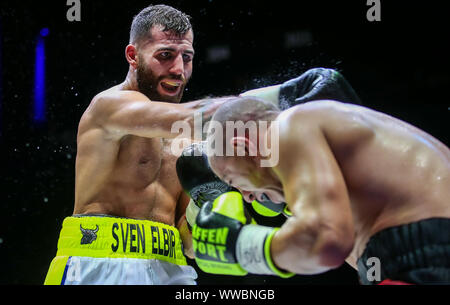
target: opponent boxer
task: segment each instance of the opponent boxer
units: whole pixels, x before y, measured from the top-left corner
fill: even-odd
[[[193,229],[194,246],[197,263],[206,272],[241,275],[251,273],[289,276],[293,274],[316,274],[338,267],[346,260],[357,268],[362,284],[378,283],[384,280],[411,283],[450,283],[450,211],[448,199],[450,195],[450,151],[443,143],[417,128],[390,116],[364,107],[332,101],[317,101],[296,106],[280,113],[272,103],[265,103],[264,110],[255,111],[264,101],[249,97],[236,99],[220,107],[212,119],[225,127],[225,122],[247,121],[254,117],[270,121],[270,128],[265,132],[259,132],[255,140],[245,135],[223,134],[224,143],[234,147],[234,156],[208,155],[209,163],[219,178],[240,191],[248,202],[267,196],[274,203],[286,202],[292,215],[280,229],[254,225],[244,209],[241,195],[236,192],[229,192],[203,204]],[[261,161],[270,158],[270,151],[264,151],[272,136],[270,129],[279,126],[279,142],[271,144],[279,147],[279,161],[271,167],[261,167]],[[374,258],[379,262],[380,274],[370,277],[368,273]],[[238,148],[245,150],[245,156],[235,156]],[[212,132],[207,141],[214,141]]]
[[[178,156],[170,151],[171,138],[180,135],[171,131],[172,124],[177,121],[183,121],[193,126],[194,112],[201,109],[204,122],[208,121],[216,107],[225,100],[205,100],[180,104],[184,89],[192,74],[193,46],[193,32],[188,16],[170,6],[157,5],[147,7],[134,17],[131,27],[129,44],[125,50],[125,56],[130,68],[124,82],[96,95],[83,115],[79,124],[77,144],[75,199],[73,216],[65,218],[58,245],[57,253],[50,267],[44,284],[194,284],[197,275],[194,269],[187,265],[182,249],[182,241],[185,254],[192,256],[191,239],[184,216],[189,197],[183,192],[175,173],[175,162]]]
[[[240,95],[244,97],[248,96],[257,97],[282,109],[286,109],[293,106],[317,99],[335,99],[361,105],[361,100],[345,77],[339,72],[333,69],[325,68],[311,68],[296,78],[287,81],[281,84],[256,89],[245,92]],[[184,190],[192,198],[186,210],[186,217],[189,225],[193,225],[199,210],[204,202],[213,200],[222,194],[233,189],[217,177],[209,167],[207,159],[205,142],[194,143],[190,146],[186,147],[177,162],[177,173]],[[263,217],[273,217],[282,214],[286,216],[290,215],[290,211],[286,207],[285,203],[281,204],[274,204],[264,195],[259,201],[253,200],[249,209],[253,216],[264,222],[269,219]]]

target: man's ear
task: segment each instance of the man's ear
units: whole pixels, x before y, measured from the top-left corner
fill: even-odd
[[[257,156],[257,148],[254,143],[247,138],[246,137],[242,137],[236,136],[238,137],[233,137],[230,139],[230,143],[237,151],[237,156]]]
[[[138,58],[137,49],[135,45],[130,44],[126,47],[125,51],[125,55],[127,62],[134,68],[132,69],[137,69],[138,63]]]

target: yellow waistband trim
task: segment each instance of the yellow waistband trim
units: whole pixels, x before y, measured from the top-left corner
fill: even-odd
[[[181,239],[179,232],[175,227],[153,221],[124,218],[101,216],[73,216],[65,218],[59,238],[57,256],[82,256],[93,257],[128,258],[157,259],[181,265],[187,265],[185,256],[183,255]]]

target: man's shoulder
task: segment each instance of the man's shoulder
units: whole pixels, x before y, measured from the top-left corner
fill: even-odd
[[[119,108],[120,108],[129,103],[137,102],[142,101],[150,101],[147,97],[141,93],[137,91],[131,90],[122,90],[119,86],[115,86],[98,93],[91,100],[89,105],[84,112],[83,117],[108,115],[108,113],[112,113]]]
[[[125,104],[130,102],[148,99],[146,96],[137,91],[129,90],[122,90],[119,85],[118,85],[100,92],[93,97],[90,102],[88,106],[80,119],[79,126],[80,129],[89,129],[93,126],[101,122],[117,109],[121,107]]]
[[[339,119],[342,115],[345,104],[330,100],[322,100],[309,102],[295,106],[283,111],[277,118],[279,131],[279,138],[280,144],[292,145],[294,143],[307,143],[317,137],[321,137],[323,130],[329,128],[326,126],[336,126],[336,121],[343,121]]]
[[[358,107],[356,106],[332,100],[317,100],[297,105],[288,109],[283,111],[278,117],[277,120],[286,124],[306,124],[309,126],[314,125],[314,122],[322,124],[353,111],[352,107]]]
[[[121,89],[119,84],[116,86],[112,87],[101,92],[95,95],[91,101],[91,105],[97,104],[101,104],[105,102],[127,102],[143,100],[149,100],[146,96],[138,91]]]

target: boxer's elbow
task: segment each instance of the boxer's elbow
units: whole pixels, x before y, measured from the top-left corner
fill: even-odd
[[[337,268],[343,264],[352,251],[354,244],[354,229],[352,220],[350,217],[346,217],[347,213],[341,213],[340,217],[336,214],[330,219],[329,217],[327,221],[322,221],[319,227],[320,232],[318,234],[319,237],[316,242],[315,247],[317,247],[318,258],[321,265],[325,266],[331,269]]]
[[[304,262],[297,260],[298,265],[294,267],[299,274],[317,274],[329,271],[330,270],[338,268],[344,263],[346,258],[350,255],[351,249],[347,244],[341,240],[339,240],[335,234],[327,232],[322,232],[317,235],[316,241],[311,243],[310,247],[302,249],[306,253]]]
[[[332,227],[328,224],[324,225],[320,220],[316,219],[318,221],[311,221],[299,222],[298,225],[303,224],[296,229],[295,227],[286,237],[285,245],[287,245],[283,252],[291,254],[284,257],[286,263],[284,267],[290,271],[300,274],[316,274],[340,267],[345,261],[352,251],[354,241],[350,226],[341,226],[340,228]],[[306,226],[305,222],[309,223]]]
[[[298,265],[296,268],[297,272],[303,270],[310,274],[326,272],[326,271],[340,267],[345,261],[352,251],[354,242],[352,224],[348,222],[333,223],[325,222],[318,217],[310,217],[310,219],[305,221],[297,222],[298,226],[294,228],[289,236],[290,242],[288,242],[290,251],[294,251],[299,254],[302,253],[303,259],[295,260]]]
[[[337,232],[333,231],[327,231],[321,233],[319,238],[315,246],[316,248],[315,254],[318,262],[321,267],[329,269],[334,269],[340,267],[344,263],[346,259],[350,254],[352,250],[353,246],[353,239],[346,238]]]

